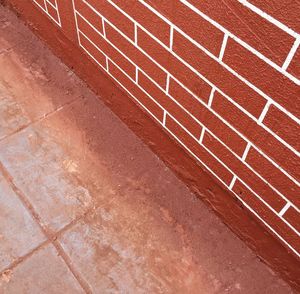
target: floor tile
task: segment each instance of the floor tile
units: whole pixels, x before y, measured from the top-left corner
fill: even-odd
[[[62,85],[58,78],[56,82],[50,83],[48,82],[53,78],[45,73],[45,69],[48,65],[50,67],[59,62],[60,61],[52,56],[53,61],[45,59],[42,66],[38,61],[39,57],[30,54],[24,55],[20,52],[16,52],[20,50],[17,46],[14,50],[0,54],[0,83],[6,86],[7,94],[18,103],[30,121],[36,120],[42,117],[58,108],[62,105],[76,98],[76,94],[73,97],[71,88],[68,88],[68,78],[72,80],[72,74],[63,66],[57,68],[60,69],[60,73],[66,80],[64,85]],[[57,87],[64,87],[66,90],[58,92]],[[19,83],[15,83],[14,80],[23,81]]]
[[[208,235],[191,237],[186,228],[176,221],[168,210],[152,208],[143,197],[141,192],[134,192],[140,196],[141,200],[135,199],[131,202],[122,198],[107,204],[103,204],[94,214],[87,217],[63,235],[59,240],[77,270],[88,284],[94,293],[218,293],[246,293],[275,294],[292,293],[278,279],[265,269],[253,258],[249,258],[248,251],[244,248],[244,257],[241,252],[241,248],[235,247],[236,241],[231,241],[225,236],[229,233],[222,234],[222,228],[212,228],[212,230],[219,230],[220,237],[219,242],[213,236],[214,232],[202,221]],[[237,250],[233,258],[234,252],[226,256],[230,247]]]
[[[62,148],[52,140],[45,130],[41,130],[32,126],[0,142],[0,160],[12,176],[14,182],[23,192],[41,218],[44,225],[51,230],[55,231],[59,230],[84,212],[89,206],[91,202],[91,197],[88,190],[81,185],[70,173],[66,172],[65,163],[68,162],[68,157]]]
[[[25,255],[35,248],[45,240],[45,238],[39,227],[32,218],[17,196],[0,173],[0,272],[9,266],[12,262]]]
[[[17,183],[29,196],[35,208],[52,229],[58,229],[83,212],[85,203],[90,207],[99,206],[97,213],[67,232],[60,241],[76,267],[95,293],[124,292],[145,293],[149,292],[162,293],[180,293],[186,291],[193,293],[200,288],[205,293],[238,293],[246,290],[250,293],[289,293],[286,287],[261,264],[246,246],[226,228],[206,206],[195,197],[157,157],[96,99],[80,99],[28,129],[6,139],[0,144],[0,156]],[[67,204],[65,195],[72,195],[61,188],[66,186],[70,190],[88,191],[81,202],[72,203],[69,198]],[[72,193],[75,201],[79,193]],[[62,186],[60,180],[65,180]]]
[[[240,240],[194,195],[187,188],[145,144],[138,138],[66,66],[11,13],[0,5],[0,161],[10,174],[15,185],[21,190],[40,217],[42,224],[52,231],[57,231],[73,221],[72,225],[59,234],[57,238],[81,280],[85,280],[94,293],[204,293],[291,294],[291,288],[262,263],[248,247]],[[1,179],[0,186],[0,293],[17,294],[22,293],[82,293],[82,290],[63,260],[52,245],[43,245],[10,270],[1,273],[11,261],[33,249],[35,243],[39,244],[45,239],[16,196]]]
[[[79,224],[69,231],[65,233],[61,239],[61,243],[64,249],[70,257],[75,267],[87,282],[94,293],[196,293],[196,289],[201,289],[206,293],[210,293],[204,291],[210,289],[205,285],[204,274],[197,276],[197,271],[191,260],[186,260],[186,255],[180,256],[179,245],[172,245],[173,240],[163,244],[158,249],[158,244],[161,240],[161,232],[155,232],[159,235],[153,235],[154,231],[147,231],[148,227],[144,227],[142,232],[140,225],[133,225],[133,221],[138,216],[134,213],[131,219],[125,217],[126,212],[118,214],[105,208],[101,208],[93,216],[89,216],[86,221]],[[126,211],[127,207],[122,207]],[[141,221],[138,223],[145,223]]]
[[[10,271],[5,272],[0,278],[0,292],[4,294],[71,294],[84,293],[84,292],[79,284],[56,251],[52,245],[47,246],[47,247],[36,252],[31,256],[16,267]]]
[[[30,120],[27,118],[22,109],[15,99],[13,99],[10,95],[6,95],[6,93],[2,90],[0,85],[0,140],[24,127],[30,123]]]

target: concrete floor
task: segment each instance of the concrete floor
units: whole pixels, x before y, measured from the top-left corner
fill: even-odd
[[[93,93],[8,11],[0,6],[0,293],[163,293],[285,293],[293,293],[289,286],[275,275],[204,205],[175,176]]]

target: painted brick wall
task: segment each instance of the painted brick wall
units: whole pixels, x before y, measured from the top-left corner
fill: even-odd
[[[99,69],[104,71],[141,107],[214,177],[218,183],[227,189],[297,256],[300,257],[300,190],[299,186],[300,170],[299,162],[300,134],[299,118],[300,112],[299,84],[300,72],[300,27],[299,23],[300,7],[298,1],[244,0],[187,0],[153,0],[127,1],[72,0],[77,36],[76,41],[86,55],[99,65]],[[61,26],[59,5],[56,0],[33,0],[58,26]]]
[[[43,10],[43,12],[47,14],[49,18],[53,21],[60,27],[61,27],[61,23],[58,6],[57,1],[58,0],[34,0],[34,2],[39,8]]]

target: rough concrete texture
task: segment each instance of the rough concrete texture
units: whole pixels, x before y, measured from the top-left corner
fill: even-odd
[[[265,265],[198,199],[173,174],[97,97],[8,11],[0,6],[0,244],[0,293],[210,293],[293,293],[292,289]]]

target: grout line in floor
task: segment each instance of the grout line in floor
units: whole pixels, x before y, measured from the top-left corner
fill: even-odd
[[[43,226],[40,217],[31,204],[28,200],[24,193],[17,187],[13,181],[13,178],[8,171],[0,161],[0,171],[14,192],[18,197],[24,206],[29,212],[31,216],[36,223],[40,228],[43,233],[47,239],[45,242],[52,243],[63,260],[66,265],[82,288],[86,293],[92,293],[91,289],[85,280],[84,280],[73,266],[71,261],[59,243],[56,241],[57,237],[57,233],[50,232],[47,228]],[[13,267],[17,266],[21,262],[25,259],[21,258],[16,261]],[[80,219],[83,218],[90,210],[82,215]],[[30,256],[38,249],[36,248],[31,252]],[[72,225],[74,225],[79,219],[75,219]],[[10,269],[11,268],[6,268],[6,271]],[[90,208],[94,210],[94,207]]]
[[[28,258],[32,256],[35,252],[39,250],[43,247],[54,242],[58,242],[56,240],[66,232],[82,220],[89,214],[93,213],[93,211],[97,208],[95,207],[91,207],[91,208],[81,215],[73,220],[58,231],[54,233],[50,240],[48,239],[47,235],[46,237],[47,239],[34,248],[23,256],[21,256],[8,265],[7,267],[0,271],[0,278],[3,273],[4,273],[9,270],[12,270],[21,263],[25,261]],[[28,210],[27,206],[25,208]],[[31,216],[33,219],[32,215]]]
[[[6,267],[2,270],[0,272],[0,277],[8,271],[12,271],[15,268],[20,264],[25,261],[29,258],[36,252],[41,249],[52,243],[47,239],[41,243],[37,246],[35,247],[24,255],[16,259],[12,262]]]
[[[9,134],[1,138],[0,137],[0,142],[4,141],[6,139],[11,137],[28,128],[29,127],[39,123],[51,116],[62,110],[66,107],[73,104],[74,103],[78,100],[83,99],[83,97],[76,97],[76,98],[72,100],[67,102],[59,107],[51,111],[39,118],[34,120],[27,124],[21,127]]]

